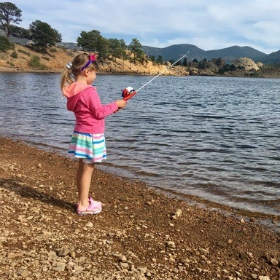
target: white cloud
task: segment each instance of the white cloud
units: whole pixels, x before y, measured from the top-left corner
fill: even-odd
[[[75,42],[81,31],[99,30],[105,38],[112,38],[125,39],[128,44],[132,38],[137,38],[142,44],[157,47],[164,47],[174,44],[193,44],[205,50],[218,49],[235,45],[250,46],[266,53],[280,50],[280,19],[279,15],[280,9],[280,2],[276,1],[250,0],[245,1],[241,0],[234,1],[230,0],[195,0],[191,1],[179,0],[175,1],[149,0],[141,0],[134,2],[127,0],[94,0],[85,0],[81,1],[71,0],[50,1],[22,0],[11,1],[22,11],[23,21],[20,26],[28,28],[30,23],[36,20],[40,20],[48,23],[62,34],[63,41]]]

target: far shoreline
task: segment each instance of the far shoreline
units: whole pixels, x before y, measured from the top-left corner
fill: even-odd
[[[253,76],[233,75],[189,75],[183,74],[181,75],[172,73],[168,74],[169,73],[165,73],[161,76],[172,77],[207,77],[236,78],[246,78],[267,79],[280,79],[280,75],[270,75],[256,76],[258,77]],[[31,73],[50,74],[60,74],[63,70],[64,69],[47,70],[25,69],[18,68],[12,67],[4,67],[0,66],[0,73],[24,73],[29,74],[27,73],[33,74]],[[133,71],[129,72],[107,71],[101,71],[97,73],[99,74],[97,75],[109,75],[122,76],[126,75],[131,76],[143,76],[152,77],[156,76],[155,74],[151,74]]]

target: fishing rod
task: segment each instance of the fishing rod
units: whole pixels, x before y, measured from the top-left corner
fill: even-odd
[[[122,94],[123,100],[127,101],[128,100],[138,93],[139,91],[149,84],[154,80],[160,76],[164,73],[170,68],[172,67],[183,58],[188,55],[186,54],[185,54],[177,60],[171,65],[167,67],[166,68],[166,69],[161,72],[146,83],[137,90],[134,90],[133,87],[128,87],[122,90]]]

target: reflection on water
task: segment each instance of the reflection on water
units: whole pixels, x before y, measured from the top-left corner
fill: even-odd
[[[130,100],[127,108],[106,119],[106,138],[109,158],[102,168],[121,175],[139,179],[156,186],[198,196],[234,207],[280,215],[280,177],[279,173],[280,153],[279,141],[280,131],[280,110],[279,91],[280,79],[259,79],[200,77],[159,77]],[[0,110],[1,134],[23,139],[33,143],[39,143],[66,153],[74,123],[74,116],[64,108],[66,100],[59,93],[59,74],[0,74]],[[102,75],[97,78],[96,84],[103,104],[120,98],[121,89],[127,86],[140,87],[148,81],[151,77],[113,76]]]

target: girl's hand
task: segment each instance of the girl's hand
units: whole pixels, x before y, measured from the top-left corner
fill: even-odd
[[[119,109],[121,109],[125,107],[127,103],[125,100],[117,100],[115,101]]]

